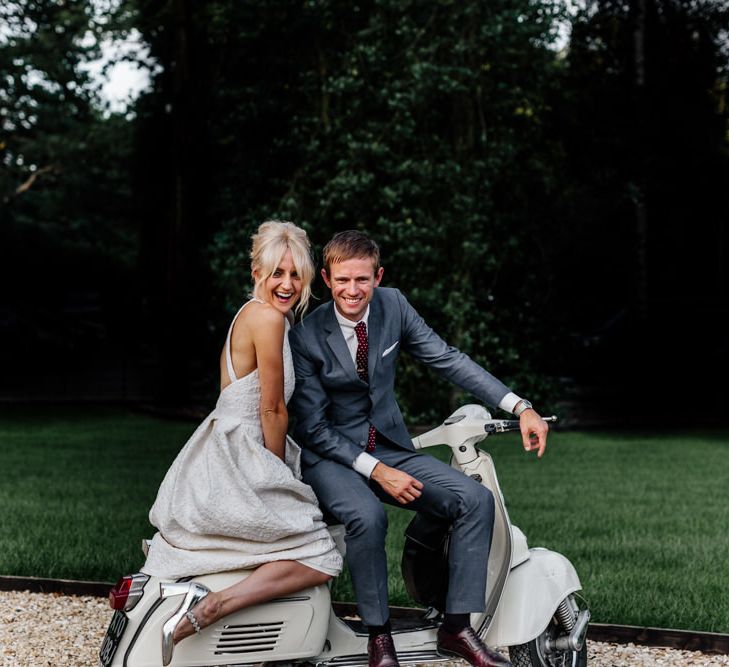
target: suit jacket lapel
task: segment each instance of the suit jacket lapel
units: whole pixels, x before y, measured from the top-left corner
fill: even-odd
[[[334,301],[330,302],[329,313],[325,325],[328,332],[327,342],[339,363],[350,378],[361,382],[357,374],[355,366],[338,322],[334,312]]]
[[[375,292],[372,300],[370,303],[370,312],[368,318],[368,374],[371,382],[374,375],[377,362],[381,356],[381,352],[384,323],[384,311],[381,301],[378,297],[377,288],[375,288]]]

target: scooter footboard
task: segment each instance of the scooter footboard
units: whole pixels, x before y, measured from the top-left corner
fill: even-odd
[[[582,588],[577,574],[570,561],[560,554],[541,548],[529,549],[529,558],[520,564],[510,572],[498,608],[484,640],[490,646],[512,646],[526,643],[537,637],[549,624],[561,601],[570,594]]]

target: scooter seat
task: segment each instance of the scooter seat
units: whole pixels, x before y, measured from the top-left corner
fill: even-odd
[[[344,559],[346,554],[345,529],[344,524],[334,524],[332,525],[328,525],[327,528],[334,542],[337,549]],[[147,557],[152,541],[151,539],[142,539],[142,550],[145,557]]]

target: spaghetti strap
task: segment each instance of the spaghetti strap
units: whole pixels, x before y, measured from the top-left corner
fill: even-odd
[[[252,302],[265,303],[261,300],[256,298],[252,298],[241,306],[234,317],[229,327],[228,333],[226,338],[225,349],[227,368],[230,381],[233,382],[238,379],[235,373],[232,361],[231,338],[233,328],[238,317],[245,307]]]

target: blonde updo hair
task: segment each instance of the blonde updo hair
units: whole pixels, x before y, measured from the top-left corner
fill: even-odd
[[[261,224],[252,238],[251,261],[251,272],[258,271],[258,277],[254,276],[254,297],[265,301],[263,290],[264,283],[275,272],[287,250],[291,251],[293,262],[302,283],[302,289],[299,302],[295,308],[296,315],[305,312],[311,295],[311,284],[314,278],[315,269],[310,252],[310,245],[306,232],[292,223],[287,221],[268,220]]]

